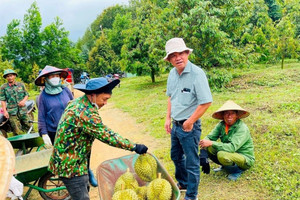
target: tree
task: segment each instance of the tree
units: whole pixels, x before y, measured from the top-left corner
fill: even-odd
[[[86,30],[86,31],[82,38],[80,38],[77,42],[76,47],[82,51],[82,59],[83,57],[86,62],[88,59],[88,55],[86,51],[86,50],[90,51],[94,46],[95,45],[95,41],[100,37],[102,31],[106,29],[112,29],[113,24],[115,20],[115,18],[118,14],[121,15],[125,14],[127,10],[124,6],[116,5],[115,5],[104,10],[91,24]]]
[[[8,24],[6,35],[0,38],[0,48],[3,60],[12,61],[15,69],[19,72],[19,76],[24,81],[28,83],[34,79],[30,75],[38,75],[32,73],[36,66],[41,69],[46,65],[53,65],[60,68],[65,68],[67,67],[77,69],[83,68],[82,64],[83,62],[80,56],[80,50],[76,49],[73,43],[70,42],[68,38],[68,33],[62,26],[62,21],[57,17],[54,22],[48,26],[46,26],[44,30],[41,30],[41,17],[35,1],[24,16],[24,24],[22,29],[19,28],[20,24],[20,20],[12,20],[12,22]]]
[[[150,75],[152,82],[155,82],[155,76],[159,75],[161,68],[160,64],[162,60],[165,40],[165,35],[163,35],[163,31],[162,27],[164,22],[162,19],[162,14],[163,10],[162,7],[158,6],[156,1],[146,0],[138,1],[131,2],[135,9],[135,18],[131,20],[130,27],[123,31],[124,37],[124,44],[121,51],[121,60],[120,62],[123,70],[139,75]]]
[[[15,67],[19,69],[20,69],[20,75],[24,81],[28,82],[28,74],[30,74],[33,67],[34,63],[39,63],[39,59],[41,58],[42,44],[42,39],[40,33],[42,22],[41,16],[39,12],[39,9],[36,2],[34,2],[28,10],[24,17],[23,23],[24,23],[23,29],[22,46],[22,50],[21,55],[22,63],[19,63],[21,64]]]
[[[43,57],[40,60],[40,64],[43,66],[47,65],[51,65],[56,66],[60,68],[71,68],[75,65],[81,63],[79,55],[80,51],[72,47],[71,43],[68,38],[68,32],[62,26],[62,21],[57,17],[53,23],[45,27],[41,35],[43,43],[42,49],[42,53]]]
[[[22,33],[20,29],[19,30],[20,21],[18,20],[12,20],[7,26],[7,34],[0,39],[0,49],[2,56],[3,60],[7,60],[12,61],[16,66],[20,65],[20,64],[22,57],[21,55],[22,51]]]
[[[287,57],[297,57],[297,48],[299,48],[299,37],[297,40],[295,37],[295,27],[291,22],[288,16],[284,16],[276,26],[277,30],[277,34],[274,43],[275,47],[274,48],[276,54],[281,60],[281,66],[282,70],[284,66],[284,59]]]
[[[265,2],[269,8],[268,13],[270,17],[274,22],[279,20],[280,18],[281,20],[282,15],[281,8],[279,4],[278,4],[276,0],[265,0]]]
[[[88,66],[89,71],[92,75],[97,77],[100,76],[104,76],[109,73],[114,73],[119,71],[119,67],[117,63],[115,62],[116,58],[114,51],[113,51],[109,42],[103,33],[100,38],[96,41],[96,45],[92,49],[89,54],[89,59],[87,63],[87,68]]]

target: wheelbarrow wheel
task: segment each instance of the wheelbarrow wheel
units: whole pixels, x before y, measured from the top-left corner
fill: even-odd
[[[63,182],[56,176],[49,172],[46,173],[46,174],[41,177],[39,181],[38,186],[45,189],[54,189],[59,187],[64,186]],[[62,190],[59,190],[51,192],[45,192],[39,191],[40,194],[43,199],[48,200],[70,200],[71,198],[71,197],[66,189]]]

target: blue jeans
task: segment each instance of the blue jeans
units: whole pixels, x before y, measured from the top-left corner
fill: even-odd
[[[62,180],[68,191],[73,200],[89,200],[89,179],[88,175],[85,175],[81,176],[75,176],[71,178],[68,178],[60,177],[61,181]]]
[[[188,132],[183,131],[181,125],[176,125],[174,122],[171,134],[171,158],[175,165],[175,177],[180,185],[187,188],[186,198],[192,199],[196,199],[197,197],[200,178],[200,169],[199,146],[199,142],[201,134],[201,124],[200,119],[194,123],[192,131]]]

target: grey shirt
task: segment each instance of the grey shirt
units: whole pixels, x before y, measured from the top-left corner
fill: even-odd
[[[185,67],[184,71],[179,75],[175,67],[171,70],[168,77],[167,86],[167,90],[166,92],[167,96],[171,97],[171,118],[178,121],[184,120],[189,118],[194,112],[199,105],[207,103],[212,102],[212,97],[207,78],[203,70],[189,61]]]

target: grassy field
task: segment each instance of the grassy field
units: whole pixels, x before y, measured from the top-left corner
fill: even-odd
[[[257,65],[247,69],[240,69],[230,70],[234,78],[221,92],[213,92],[213,104],[208,110],[202,118],[202,138],[208,134],[219,121],[211,118],[212,113],[218,109],[225,101],[231,99],[246,109],[250,111],[251,115],[244,120],[249,127],[254,141],[256,162],[253,168],[245,172],[237,182],[232,182],[228,181],[224,174],[216,174],[212,171],[209,175],[201,174],[201,182],[199,188],[199,199],[212,200],[221,199],[300,199],[299,187],[300,180],[300,133],[300,63],[287,63],[282,71],[279,65],[268,66],[264,65]],[[157,140],[166,140],[165,145],[154,153],[160,159],[171,175],[174,175],[174,167],[169,155],[170,147],[170,140],[163,127],[165,121],[167,98],[165,94],[166,90],[167,73],[157,78],[157,83],[151,83],[150,77],[139,77],[124,79],[121,82],[121,88],[115,89],[112,100],[116,106],[136,118],[138,122],[143,124],[151,135]],[[212,163],[213,168],[218,166]]]

